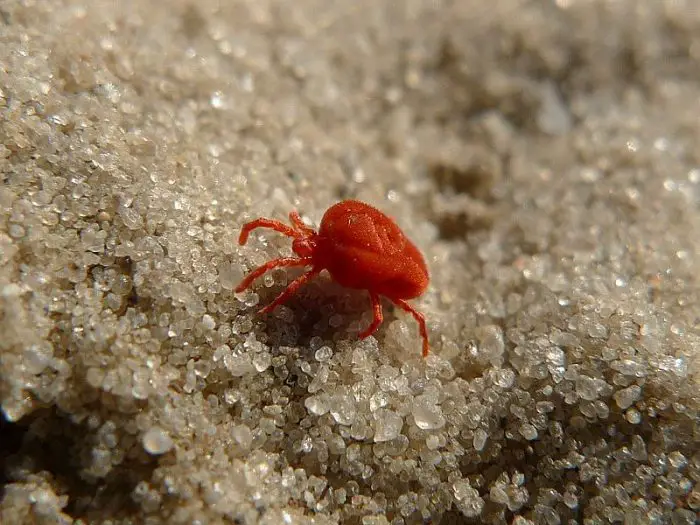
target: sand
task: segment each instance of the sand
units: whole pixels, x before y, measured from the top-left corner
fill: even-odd
[[[430,1],[426,0],[72,1],[11,0],[0,3],[0,467],[3,486],[0,520],[3,524],[418,524],[694,524],[700,510],[700,10],[693,0]],[[299,271],[274,270],[242,294],[233,291],[245,272],[270,259],[292,254],[288,238],[258,230],[242,248],[236,243],[242,223],[261,215],[284,220],[293,208],[316,227],[328,206],[347,197],[364,200],[392,216],[424,254],[432,277],[429,290],[411,303],[427,316],[432,353],[423,360],[415,320],[386,301],[384,323],[375,335],[361,341],[356,337],[372,320],[367,293],[342,288],[324,273],[271,315],[257,315]]]

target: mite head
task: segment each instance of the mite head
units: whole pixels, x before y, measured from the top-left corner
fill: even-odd
[[[310,235],[306,235],[294,239],[292,244],[292,248],[295,254],[302,258],[313,257],[316,250],[317,244],[317,234],[312,234]]]

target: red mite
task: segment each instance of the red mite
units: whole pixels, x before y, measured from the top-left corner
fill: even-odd
[[[383,316],[380,295],[386,297],[396,305],[412,315],[418,323],[423,341],[423,357],[427,356],[429,348],[425,317],[405,301],[420,296],[426,289],[429,282],[428,270],[421,254],[414,244],[408,239],[393,220],[372,206],[355,200],[345,200],[334,205],[325,212],[318,233],[304,224],[298,212],[292,211],[289,215],[291,226],[276,220],[260,218],[245,224],[240,231],[239,244],[244,246],[251,231],[257,228],[269,228],[293,238],[292,248],[297,257],[273,259],[249,273],[237,287],[235,292],[241,292],[250,286],[253,281],[271,269],[281,267],[308,266],[309,270],[292,282],[272,303],[261,309],[259,313],[267,313],[286,300],[304,284],[325,269],[342,286],[355,289],[366,289],[369,293],[374,315],[373,323],[358,336],[365,338],[372,334],[383,321]]]

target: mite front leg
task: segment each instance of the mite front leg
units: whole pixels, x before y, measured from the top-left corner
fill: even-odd
[[[243,225],[239,237],[239,245],[244,245],[247,241],[251,231],[258,228],[266,228],[271,229],[290,237],[295,238],[299,238],[299,233],[293,228],[279,221],[266,218],[259,218]]]
[[[259,313],[264,314],[273,311],[276,307],[284,302],[302,286],[321,271],[313,269],[302,275],[290,283],[284,291],[271,303],[260,310]]]
[[[296,209],[289,214],[290,221],[294,226],[296,230],[304,236],[314,235],[316,232],[305,224]]]
[[[309,266],[312,262],[312,258],[278,258],[267,262],[249,273],[235,289],[236,293],[239,293],[248,288],[253,281],[264,274],[268,271],[275,268],[282,267]]]

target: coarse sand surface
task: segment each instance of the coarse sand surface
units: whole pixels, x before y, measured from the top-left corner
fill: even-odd
[[[0,523],[105,525],[490,524],[524,525],[696,524],[700,505],[700,4],[695,0],[2,0],[0,12]],[[322,273],[271,314],[258,314],[301,270],[275,269],[241,294],[233,291],[246,272],[268,260],[292,254],[290,239],[269,230],[255,231],[245,246],[237,245],[241,224],[261,215],[282,220],[295,208],[315,228],[329,206],[347,197],[368,202],[392,217],[425,256],[431,279],[427,292],[410,303],[426,315],[432,351],[424,360],[415,319],[385,301],[385,320],[373,337],[357,339],[373,318],[367,292],[343,288]]]

